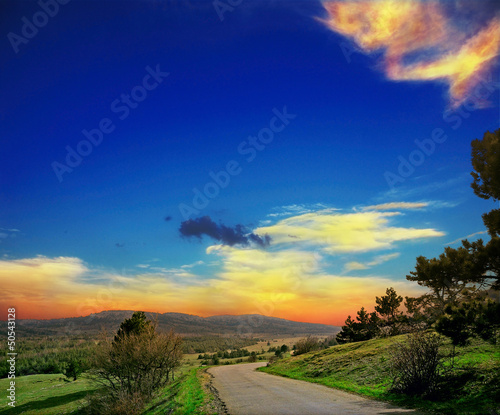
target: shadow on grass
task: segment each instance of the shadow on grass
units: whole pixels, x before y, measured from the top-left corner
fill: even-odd
[[[33,401],[20,405],[16,405],[14,409],[7,405],[0,410],[0,414],[20,414],[27,411],[32,411],[35,413],[38,411],[56,407],[59,406],[68,404],[81,399],[85,398],[90,391],[80,391],[65,395],[47,398],[48,399],[42,400]]]
[[[426,411],[438,411],[438,413],[445,415],[465,414],[470,415],[500,415],[500,373],[487,374],[481,373],[481,371],[471,367],[465,369],[457,368],[442,376],[439,380],[436,389],[432,392],[423,396],[410,396],[400,393],[388,391],[383,396],[384,399],[398,405],[405,407],[415,408]]]
[[[173,403],[175,396],[180,392],[182,379],[185,377],[181,377],[183,378],[178,379],[172,384],[168,387],[168,394],[164,395],[165,396],[160,396],[152,402],[145,412],[147,414],[154,413],[161,408],[161,410],[165,411],[169,410],[165,413],[170,413],[173,409],[174,404]]]

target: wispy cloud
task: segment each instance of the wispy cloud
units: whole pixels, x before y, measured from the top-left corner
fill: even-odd
[[[376,256],[373,260],[366,263],[363,263],[355,261],[348,262],[344,267],[344,271],[347,272],[354,270],[364,270],[383,263],[396,258],[401,254],[397,253],[391,253],[393,254],[388,254]]]
[[[362,208],[364,210],[388,210],[411,209],[420,209],[428,206],[430,202],[389,202],[391,203],[386,203],[374,205],[367,206]]]
[[[15,238],[19,231],[18,229],[10,228],[1,228],[0,226],[0,242],[1,244],[2,240],[9,238]]]
[[[456,22],[453,14],[444,1],[392,0],[357,0],[353,1],[327,1],[323,3],[329,15],[325,22],[330,29],[352,39],[364,53],[383,51],[383,58],[381,65],[387,78],[394,81],[441,81],[448,84],[451,107],[458,107],[471,96],[473,91],[481,82],[481,77],[486,71],[491,71],[500,50],[500,18],[493,12],[489,21],[485,23],[474,19],[474,11],[469,13],[467,22]],[[455,13],[460,11],[460,2],[454,2],[457,9]]]
[[[462,237],[454,240],[450,242],[445,243],[446,246],[453,245],[460,242],[465,239],[468,239],[474,237],[478,235],[487,234],[487,231],[479,231]]]
[[[410,202],[391,202],[367,206],[360,208],[364,211],[376,210],[377,211],[406,210],[427,210],[432,209],[453,208],[459,205],[462,202],[456,201],[449,201],[434,200],[430,201]]]
[[[316,203],[312,204],[298,204],[288,205],[272,208],[273,212],[266,216],[275,218],[280,217],[303,214],[320,210],[324,210],[329,209],[333,211],[338,209],[330,207],[322,203]]]
[[[181,268],[184,269],[189,269],[198,266],[206,264],[203,262],[205,261],[199,260],[191,264],[182,265]]]
[[[347,272],[355,270],[364,270],[369,268],[368,266],[362,263],[356,261],[353,261],[346,263],[344,269]]]
[[[419,185],[415,183],[411,186],[403,185],[382,193],[377,198],[377,199],[384,202],[388,200],[394,199],[398,200],[412,198],[431,198],[431,195],[437,192],[441,193],[452,190],[455,191],[459,190],[465,192],[468,190],[467,182],[470,182],[470,173],[467,172],[451,178]],[[440,202],[443,207],[447,204],[457,205],[460,202]],[[432,202],[436,207],[437,202]]]

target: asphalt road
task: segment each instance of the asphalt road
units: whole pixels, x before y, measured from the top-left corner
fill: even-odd
[[[386,414],[395,415],[399,414],[410,415],[418,415],[418,411],[398,408],[385,403],[368,399],[324,386],[307,382],[280,377],[257,371],[255,369],[267,363],[257,363],[222,366],[209,369],[214,378],[212,382],[226,406],[230,415],[363,415]]]

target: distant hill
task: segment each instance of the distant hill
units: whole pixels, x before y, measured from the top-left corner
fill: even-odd
[[[157,317],[160,330],[166,331],[172,328],[179,334],[188,335],[231,335],[254,336],[271,335],[275,336],[316,335],[331,335],[340,331],[340,327],[321,324],[297,322],[284,319],[255,314],[251,315],[227,315],[213,316],[204,318],[194,315],[170,312],[161,314],[151,313],[146,313],[149,319]],[[17,334],[22,335],[75,335],[82,334],[95,335],[104,330],[108,332],[115,332],[123,320],[132,316],[133,310],[113,310],[98,313],[83,317],[67,318],[47,320],[38,320],[30,319],[17,321]]]

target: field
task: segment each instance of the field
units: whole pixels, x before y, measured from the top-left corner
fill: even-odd
[[[52,415],[53,414],[78,414],[80,409],[85,405],[84,401],[87,394],[95,389],[88,379],[84,377],[75,381],[68,380],[64,375],[58,374],[47,374],[43,375],[32,375],[19,377],[15,379],[16,385],[16,398],[17,402],[15,408],[8,407],[6,397],[2,397],[2,406],[0,409],[0,414]],[[9,379],[0,379],[0,390],[5,391],[9,386]]]
[[[492,345],[475,339],[468,347],[458,348],[453,369],[449,360],[444,362],[445,375],[436,394],[427,398],[410,398],[403,395],[389,392],[392,381],[389,371],[390,347],[396,342],[404,340],[404,335],[391,338],[378,339],[335,346],[319,352],[314,352],[281,360],[277,363],[260,369],[268,373],[309,381],[352,392],[371,398],[393,402],[397,405],[422,409],[443,414],[463,414],[471,415],[500,414],[500,350]],[[452,346],[446,342],[442,353],[449,354]]]
[[[370,398],[392,402],[397,405],[415,408],[441,414],[486,414],[491,415],[500,413],[500,350],[496,347],[476,339],[466,348],[457,348],[453,369],[449,358],[443,360],[444,377],[436,394],[427,398],[411,398],[388,391],[392,381],[389,371],[390,348],[396,342],[404,340],[404,335],[391,338],[379,339],[336,346],[320,351],[297,356],[289,356],[262,370],[269,373],[313,382],[363,395]],[[95,391],[95,387],[84,374],[74,382],[61,374],[38,374],[16,377],[16,393],[17,403],[15,409],[2,405],[0,414],[69,414],[82,415],[87,393]],[[147,408],[143,415],[174,414],[212,415],[218,413],[218,403],[209,387],[210,379],[197,352],[184,355],[182,366],[177,370],[175,379]],[[275,354],[267,351],[270,347],[275,348],[285,344],[291,348],[298,341],[297,337],[258,339],[246,348],[249,352],[256,352],[258,360],[267,360]],[[220,364],[231,364],[248,361],[248,357],[220,359]],[[452,349],[450,343],[445,343],[442,349],[443,355],[449,355]],[[9,385],[8,379],[0,379],[0,390],[6,390]],[[57,351],[45,346],[44,352],[57,357]],[[65,354],[72,348],[68,346],[58,349]]]
[[[83,415],[86,395],[97,389],[84,374],[75,381],[70,380],[61,373],[37,374],[16,377],[16,408],[8,407],[6,398],[2,398],[3,403],[0,409],[0,414],[53,415],[66,414]],[[148,407],[143,415],[154,415],[168,413],[175,415],[191,414],[196,415],[218,413],[213,397],[208,388],[209,376],[201,365],[198,353],[184,354],[183,363],[176,373],[176,378]],[[84,342],[80,339],[39,342],[33,338],[24,343],[24,352],[30,356],[23,359],[23,368],[38,369],[33,365],[27,365],[31,358],[35,360],[45,369],[47,361],[59,363],[76,352],[77,347],[84,345],[84,351],[77,354],[83,358],[88,355],[95,343],[90,340]],[[233,339],[208,337],[205,342],[200,339],[188,340],[188,347],[197,348],[210,351],[217,351],[218,346],[224,346],[230,343],[240,346],[248,345],[247,350],[257,352],[265,351],[259,358],[266,360],[275,354],[267,349],[285,344],[291,346],[299,339],[291,337],[266,340]],[[243,358],[221,359],[220,363],[235,363],[242,360],[247,362],[248,356]],[[0,379],[0,389],[5,391],[9,386],[9,379]]]

